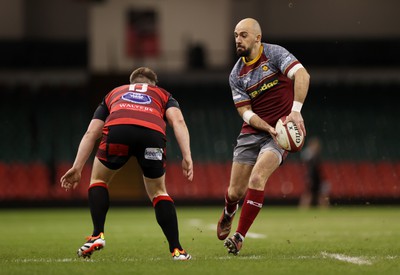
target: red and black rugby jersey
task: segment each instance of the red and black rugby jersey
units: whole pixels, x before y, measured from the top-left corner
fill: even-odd
[[[178,103],[169,92],[157,86],[144,83],[134,83],[136,84],[124,85],[114,89],[106,95],[94,114],[93,118],[96,118],[105,121],[105,127],[115,125],[129,124],[138,125],[158,131],[165,135],[166,131],[165,110],[170,107],[179,107]]]

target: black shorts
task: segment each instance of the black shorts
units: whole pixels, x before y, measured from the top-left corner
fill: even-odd
[[[116,125],[108,127],[108,130],[103,131],[103,136],[98,149],[96,156],[107,168],[114,170],[121,168],[128,161],[131,156],[135,156],[142,170],[145,177],[152,178],[157,178],[161,176],[165,173],[166,159],[166,138],[162,133],[148,128],[134,125]]]

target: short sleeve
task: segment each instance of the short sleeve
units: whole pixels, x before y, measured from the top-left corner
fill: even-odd
[[[103,99],[101,103],[98,106],[94,113],[93,118],[94,119],[99,119],[103,121],[105,121],[109,114],[109,111],[105,103],[105,99]]]
[[[233,70],[230,75],[229,80],[229,82],[232,94],[232,97],[235,105],[238,107],[249,104],[251,100],[249,96],[245,91],[245,89],[242,82],[237,75],[236,70]]]
[[[168,100],[166,104],[166,109],[170,108],[171,107],[175,107],[180,109],[180,107],[178,101],[170,95]]]

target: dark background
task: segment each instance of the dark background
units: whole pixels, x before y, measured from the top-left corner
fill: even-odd
[[[0,206],[53,204],[80,205],[86,196],[86,183],[82,183],[82,188],[73,194],[64,194],[58,185],[59,178],[73,162],[79,142],[97,105],[105,94],[113,87],[127,83],[130,71],[92,71],[90,57],[91,42],[89,33],[73,31],[71,37],[42,37],[37,23],[36,28],[25,26],[26,33],[20,37],[0,36],[0,113],[1,137],[0,164]],[[332,201],[338,203],[398,203],[400,198],[400,150],[398,139],[400,133],[398,107],[400,100],[400,35],[377,35],[378,30],[371,30],[371,34],[338,36],[334,34],[322,37],[312,36],[281,37],[264,35],[264,40],[284,46],[301,61],[311,74],[311,87],[302,111],[309,137],[318,136],[322,141],[326,174],[332,186]],[[232,149],[242,122],[234,108],[228,83],[229,72],[236,59],[232,38],[229,62],[223,67],[212,67],[207,60],[207,47],[189,45],[185,52],[185,66],[180,70],[158,69],[160,85],[170,91],[180,103],[190,131],[193,158],[197,169],[195,186],[187,187],[179,172],[180,154],[171,130],[168,134],[168,157],[171,164],[168,171],[170,188],[177,199],[183,202],[215,202],[221,199],[228,181]],[[271,193],[266,193],[271,202],[292,204],[296,202],[304,186],[302,176],[292,179],[294,173],[303,167],[298,154],[291,154],[288,159],[288,166],[282,166],[283,174],[272,179]],[[116,180],[113,199],[117,203],[133,203],[146,201],[138,168],[132,163]],[[93,5],[107,4],[108,1],[64,1],[59,4],[72,5],[82,13],[77,19],[87,30],[90,23],[86,16]],[[24,22],[40,22],[38,12],[31,2],[21,0],[26,18]],[[288,181],[292,187],[291,192],[281,191]],[[241,14],[240,9],[232,12],[238,18]],[[84,181],[90,173],[89,161]],[[239,1],[233,1],[233,7],[240,7]],[[135,177],[128,175],[134,170]],[[67,29],[77,27],[72,24]]]

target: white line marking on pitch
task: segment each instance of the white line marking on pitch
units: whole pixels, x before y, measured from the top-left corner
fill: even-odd
[[[26,258],[24,259],[14,259],[9,261],[9,262],[22,263],[43,263],[43,262],[48,263],[52,263],[69,262],[76,262],[80,260],[81,259],[77,259],[67,258],[61,259],[43,258]]]
[[[144,259],[140,258],[105,259],[98,258],[96,259],[63,258],[56,259],[50,258],[28,258],[8,260],[0,260],[0,263],[39,263],[54,263],[77,262],[135,262],[139,261],[142,262],[143,260],[148,261],[161,261],[164,259],[159,257],[153,258],[148,258]],[[324,251],[317,255],[310,256],[302,255],[294,257],[283,258],[288,260],[309,259],[313,259],[330,258],[354,264],[363,265],[372,265],[373,263],[365,257],[352,257],[342,254],[332,253],[328,253]],[[242,255],[239,257],[229,255],[225,255],[227,256],[211,257],[204,256],[204,260],[210,260],[208,259],[217,260],[263,260],[267,257],[260,255],[247,255],[249,256]],[[396,255],[388,255],[381,257],[372,257],[372,259],[383,260],[394,260],[400,258]],[[200,256],[201,260],[203,258]],[[196,258],[194,256],[194,261]]]
[[[342,254],[333,253],[321,252],[321,254],[323,257],[327,257],[341,261],[361,265],[372,265],[372,262],[362,257],[353,257]]]
[[[248,232],[246,235],[246,238],[248,238],[261,239],[266,238],[266,235],[257,233]]]
[[[54,263],[75,262],[107,262],[111,260],[109,259],[103,259],[99,258],[95,259],[72,258],[57,259],[47,258],[46,258],[28,258],[24,259],[19,259],[7,260],[4,262],[23,263]],[[115,261],[126,262],[131,262],[142,261],[142,259],[138,258],[121,258],[123,259],[118,259]],[[154,257],[156,258],[147,258],[147,260],[152,261],[159,261],[162,259],[158,257]]]
[[[266,235],[264,234],[255,233],[251,232],[249,232],[246,234],[246,238],[258,239],[262,239],[266,238]],[[217,231],[216,230],[216,224],[209,224],[208,228],[211,230]]]

